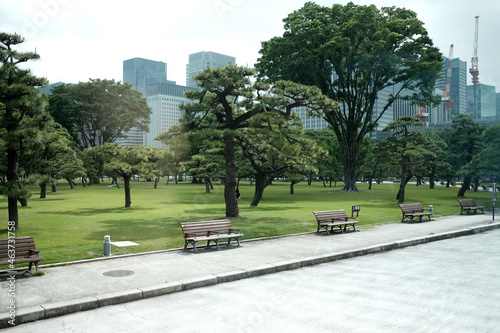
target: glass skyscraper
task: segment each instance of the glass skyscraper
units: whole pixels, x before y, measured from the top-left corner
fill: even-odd
[[[474,85],[467,86],[467,114],[476,119],[496,118],[496,88],[497,87],[478,83],[477,86],[477,113],[475,116],[474,103]]]
[[[128,83],[132,85],[132,89],[136,90],[146,97],[146,87],[149,85],[159,83],[176,83],[167,80],[167,64],[163,62],[140,58],[134,58],[123,61],[123,83]],[[137,128],[133,128],[124,135],[127,137],[117,139],[117,144],[135,146],[145,144],[145,133],[141,130]]]
[[[235,65],[236,63],[236,58],[229,56],[209,51],[209,52],[204,51],[196,53],[189,55],[189,62],[186,66],[186,86],[191,87],[197,87],[196,81],[192,77],[207,68],[225,67],[230,64]]]

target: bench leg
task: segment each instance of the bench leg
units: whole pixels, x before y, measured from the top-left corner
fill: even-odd
[[[219,247],[219,241],[217,238],[215,241],[217,249],[217,250],[221,249]]]
[[[31,271],[32,263],[34,262],[30,262],[29,265],[29,271]],[[37,269],[38,271],[38,268]]]
[[[39,269],[39,263],[37,262],[35,263],[36,271],[37,273]]]

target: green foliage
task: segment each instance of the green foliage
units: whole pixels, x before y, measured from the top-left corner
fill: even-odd
[[[235,194],[238,174],[237,143],[242,147],[243,152],[256,172],[257,182],[261,190],[265,187],[262,172],[269,164],[263,168],[262,164],[272,160],[274,164],[271,178],[283,173],[285,169],[290,167],[289,163],[282,161],[286,154],[278,149],[296,149],[296,145],[278,144],[287,140],[287,133],[292,127],[286,122],[297,122],[292,112],[294,108],[303,106],[315,110],[335,107],[336,103],[322,95],[319,89],[285,81],[278,81],[272,87],[265,83],[259,82],[251,84],[256,71],[243,67],[229,65],[223,68],[208,68],[195,77],[201,89],[186,92],[186,96],[199,103],[183,104],[185,114],[181,121],[184,132],[190,133],[189,139],[192,148],[196,141],[206,144],[207,140],[222,143],[226,165],[224,180],[225,186],[226,216],[231,217],[239,216],[238,205]],[[194,163],[198,167],[190,169],[197,172],[206,172],[208,161],[200,156],[197,152]],[[297,152],[288,151],[290,156],[298,157]],[[211,170],[215,168],[216,164],[210,165]],[[203,134],[190,134],[196,132]]]
[[[57,122],[64,126],[72,136],[77,147],[81,150],[85,148],[114,142],[117,138],[124,137],[124,133],[135,127],[147,132],[151,111],[144,97],[138,92],[132,89],[130,84],[124,84],[112,80],[90,79],[89,83],[84,81],[74,85],[61,85],[53,88],[52,94],[49,98],[49,110]]]
[[[500,149],[499,151],[500,143],[500,122],[494,125],[487,128],[484,132],[481,140],[484,144],[484,148],[478,154],[473,157],[473,164],[478,166],[478,168],[483,176],[489,178],[498,182],[500,179]]]
[[[336,134],[342,153],[346,183],[345,191],[356,191],[355,181],[357,174],[358,162],[365,135],[374,129],[377,121],[397,98],[413,99],[423,106],[437,101],[433,94],[434,84],[442,65],[442,58],[438,49],[434,47],[422,22],[418,20],[414,12],[406,9],[391,7],[377,8],[373,5],[367,6],[356,5],[351,2],[344,6],[336,4],[330,7],[324,7],[308,1],[302,8],[291,13],[284,20],[284,35],[262,43],[261,55],[256,66],[260,78],[269,82],[288,80],[299,83],[316,86],[327,96],[340,103],[340,109],[332,108],[316,113],[327,121]],[[380,91],[389,87],[394,87],[394,93],[378,115],[374,117],[373,106]],[[414,94],[406,94],[410,90]]]
[[[45,79],[33,76],[29,69],[23,69],[18,66],[26,61],[39,59],[39,55],[32,52],[16,52],[13,47],[23,43],[24,39],[20,35],[0,32],[0,149],[0,164],[5,165],[5,174],[8,182],[1,182],[3,188],[2,192],[8,196],[9,221],[14,221],[17,228],[19,220],[17,205],[17,199],[24,199],[28,196],[19,180],[18,170],[19,154],[23,149],[25,142],[31,137],[36,135],[46,120],[44,110],[46,100],[36,88],[47,83]]]

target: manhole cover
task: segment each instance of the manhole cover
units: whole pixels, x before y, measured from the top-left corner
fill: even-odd
[[[135,274],[133,271],[127,270],[115,270],[111,271],[108,271],[103,273],[104,276],[113,277],[124,277],[129,276]]]

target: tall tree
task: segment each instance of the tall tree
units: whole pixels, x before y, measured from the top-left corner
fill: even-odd
[[[19,153],[23,148],[21,143],[36,131],[36,128],[27,128],[27,124],[44,125],[39,121],[31,122],[27,120],[43,116],[46,99],[36,88],[47,84],[47,80],[32,75],[30,69],[23,69],[18,66],[26,61],[39,59],[39,55],[33,52],[18,52],[12,48],[24,42],[24,38],[17,34],[0,33],[0,136],[4,143],[5,153],[0,151],[0,158],[6,158],[6,170],[7,182],[1,185],[5,185],[4,192],[8,198],[8,215],[9,221],[15,221],[14,227],[19,228],[19,220],[17,202],[20,197],[28,194],[18,187],[18,171]]]
[[[144,97],[138,92],[132,89],[130,84],[124,84],[112,80],[90,79],[89,83],[84,81],[74,85],[61,85],[53,88],[52,93],[49,97],[49,110],[57,122],[63,125],[73,137],[77,137],[76,144],[79,149],[115,142],[117,138],[124,137],[124,133],[134,127],[148,132],[151,111]]]
[[[40,198],[46,198],[46,186],[51,183],[55,184],[58,178],[65,178],[73,189],[72,178],[84,175],[85,171],[83,167],[83,162],[78,158],[77,153],[72,147],[70,137],[65,128],[52,119],[48,119],[45,124],[45,128],[41,130],[35,135],[24,145],[24,149],[20,155],[20,165],[24,171],[24,175],[30,177],[36,177],[41,190]]]
[[[433,44],[423,24],[412,10],[393,7],[360,6],[351,2],[344,6],[335,3],[332,7],[324,7],[308,1],[302,8],[291,13],[284,20],[284,35],[262,43],[261,55],[256,66],[260,78],[267,81],[286,80],[319,87],[324,94],[341,104],[340,110],[326,110],[322,115],[331,126],[337,137],[342,152],[345,184],[342,191],[358,191],[355,183],[360,152],[365,135],[374,129],[377,122],[397,98],[402,98],[401,93],[406,90],[414,91],[413,96],[406,95],[423,105],[436,100],[433,96],[434,84],[442,65],[442,57],[439,51]],[[380,90],[393,87],[393,92],[380,113],[374,114],[373,108]]]
[[[470,189],[473,179],[479,177],[479,171],[478,166],[474,157],[481,152],[483,145],[482,137],[484,130],[484,126],[477,124],[471,116],[464,114],[458,114],[452,121],[448,145],[451,153],[451,159],[450,164],[457,170],[457,174],[463,177],[462,185],[457,194],[457,196],[461,197],[465,195],[466,191]]]
[[[199,102],[184,105],[185,115],[183,122],[184,126],[187,130],[210,128],[222,131],[223,135],[224,152],[226,165],[225,170],[224,195],[226,206],[226,217],[239,217],[238,203],[236,195],[237,176],[238,166],[236,155],[236,145],[235,138],[238,130],[248,127],[249,120],[256,115],[267,112],[274,112],[278,115],[288,117],[294,107],[307,106],[320,102],[326,105],[332,105],[329,100],[324,98],[318,89],[282,81],[275,84],[269,91],[269,85],[261,83],[252,84],[251,79],[255,74],[254,70],[244,67],[230,65],[223,68],[209,68],[194,77],[201,89],[186,92],[186,97]],[[216,118],[215,125],[211,118]]]
[[[292,193],[294,182],[298,180],[295,173],[292,177],[292,170],[304,174],[311,170],[317,172],[315,165],[319,155],[327,153],[311,139],[303,135],[302,124],[299,116],[293,114],[286,118],[269,112],[253,116],[248,127],[237,135],[236,140],[241,147],[244,155],[248,160],[255,172],[255,191],[251,206],[257,206],[262,198],[264,190],[276,178],[288,173],[292,182],[291,191]]]
[[[399,164],[401,169],[400,180],[400,187],[398,192],[396,198],[401,204],[405,199],[405,188],[409,181],[415,174],[415,168],[423,164],[430,159],[435,158],[435,153],[427,149],[428,138],[423,131],[415,131],[415,127],[423,126],[423,122],[412,116],[404,116],[398,118],[394,121],[390,122],[384,129],[384,131],[392,131],[393,137],[386,140],[389,142],[389,150],[395,153],[399,156]]]
[[[476,164],[479,165],[480,170],[482,174],[497,182],[500,182],[500,149],[499,151],[500,143],[500,123],[496,123],[496,124],[489,127],[484,131],[482,140],[484,144],[484,147],[479,154],[475,155],[473,159],[477,160]]]

